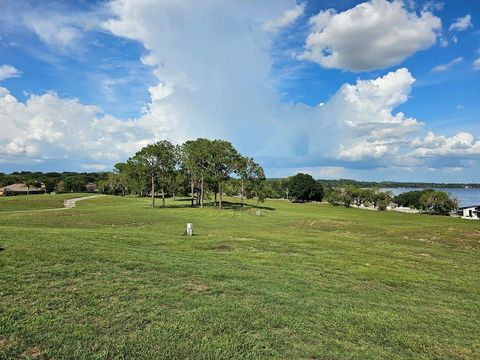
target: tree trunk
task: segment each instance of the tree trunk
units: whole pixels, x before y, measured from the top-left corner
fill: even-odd
[[[222,210],[222,195],[221,182],[219,182],[219,187],[218,185],[219,189],[219,209]]]
[[[162,192],[162,207],[165,207],[165,195],[163,187],[161,190]]]
[[[152,173],[151,178],[152,193],[151,197],[152,195],[152,206],[154,209],[155,205],[155,187],[154,180],[154,176]]]
[[[27,186],[27,195],[29,195],[29,186]]]
[[[173,188],[172,193],[173,197],[173,201],[177,200],[176,199],[175,194],[175,188]]]
[[[215,190],[214,195],[214,206],[217,206],[217,193]]]
[[[204,176],[202,173],[201,180],[201,185],[200,202],[200,207],[203,208],[204,203],[203,198],[204,200]]]
[[[244,182],[242,178],[241,183],[241,206],[243,209],[244,201]]]
[[[191,184],[191,206],[194,207],[194,182],[193,177],[192,175]]]

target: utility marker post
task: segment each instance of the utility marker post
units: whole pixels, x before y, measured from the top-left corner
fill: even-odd
[[[192,236],[193,234],[193,224],[191,223],[187,223],[187,225],[186,232],[187,236]]]

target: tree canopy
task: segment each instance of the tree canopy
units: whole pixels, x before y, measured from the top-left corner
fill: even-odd
[[[290,198],[294,201],[304,202],[307,201],[322,201],[323,197],[323,186],[314,179],[311,175],[302,173],[298,173],[290,178],[288,182]]]

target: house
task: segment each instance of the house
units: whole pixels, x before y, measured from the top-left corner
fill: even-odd
[[[85,185],[85,188],[87,192],[97,192],[98,190],[97,184],[93,183],[89,183]]]
[[[22,183],[18,183],[14,184],[8,185],[4,187],[0,187],[0,196],[2,195],[6,196],[13,195],[17,195],[38,194],[45,193],[45,188],[43,184],[39,187],[31,187],[28,189],[26,185]]]
[[[463,218],[466,219],[476,219],[476,220],[480,219],[480,205],[472,205],[474,206],[461,207],[458,209],[457,214]]]

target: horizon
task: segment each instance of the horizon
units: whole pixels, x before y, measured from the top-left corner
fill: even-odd
[[[480,182],[430,182],[411,180],[407,181],[385,180],[366,180],[350,178],[325,178],[313,177],[317,181],[351,181],[361,183],[381,183],[404,184],[410,183],[418,185],[426,184],[445,185],[459,185],[463,186],[468,185],[479,185],[480,187]],[[75,174],[107,174],[113,171],[110,170],[88,171],[48,171],[44,172],[40,171],[31,171],[22,170],[18,171],[14,171],[9,173],[0,172],[0,175],[5,175],[9,176],[14,175],[25,175],[30,173],[34,174],[37,173],[41,173],[44,175],[55,173],[60,174],[70,173]],[[277,180],[281,180],[289,178],[299,173],[297,173],[281,177],[266,177],[266,181]]]
[[[350,179],[357,181],[478,184],[480,171],[480,28],[480,4],[469,1],[418,1],[357,0],[325,1],[227,2],[223,3],[186,1],[180,6],[167,2],[148,3],[130,0],[64,2],[24,0],[0,4],[0,173],[26,171],[57,172],[86,172],[111,171],[115,163],[125,161],[143,146],[165,138],[176,144],[199,137],[218,138],[232,142],[243,154],[254,157],[264,168],[268,178],[283,178],[302,172],[321,180]]]

